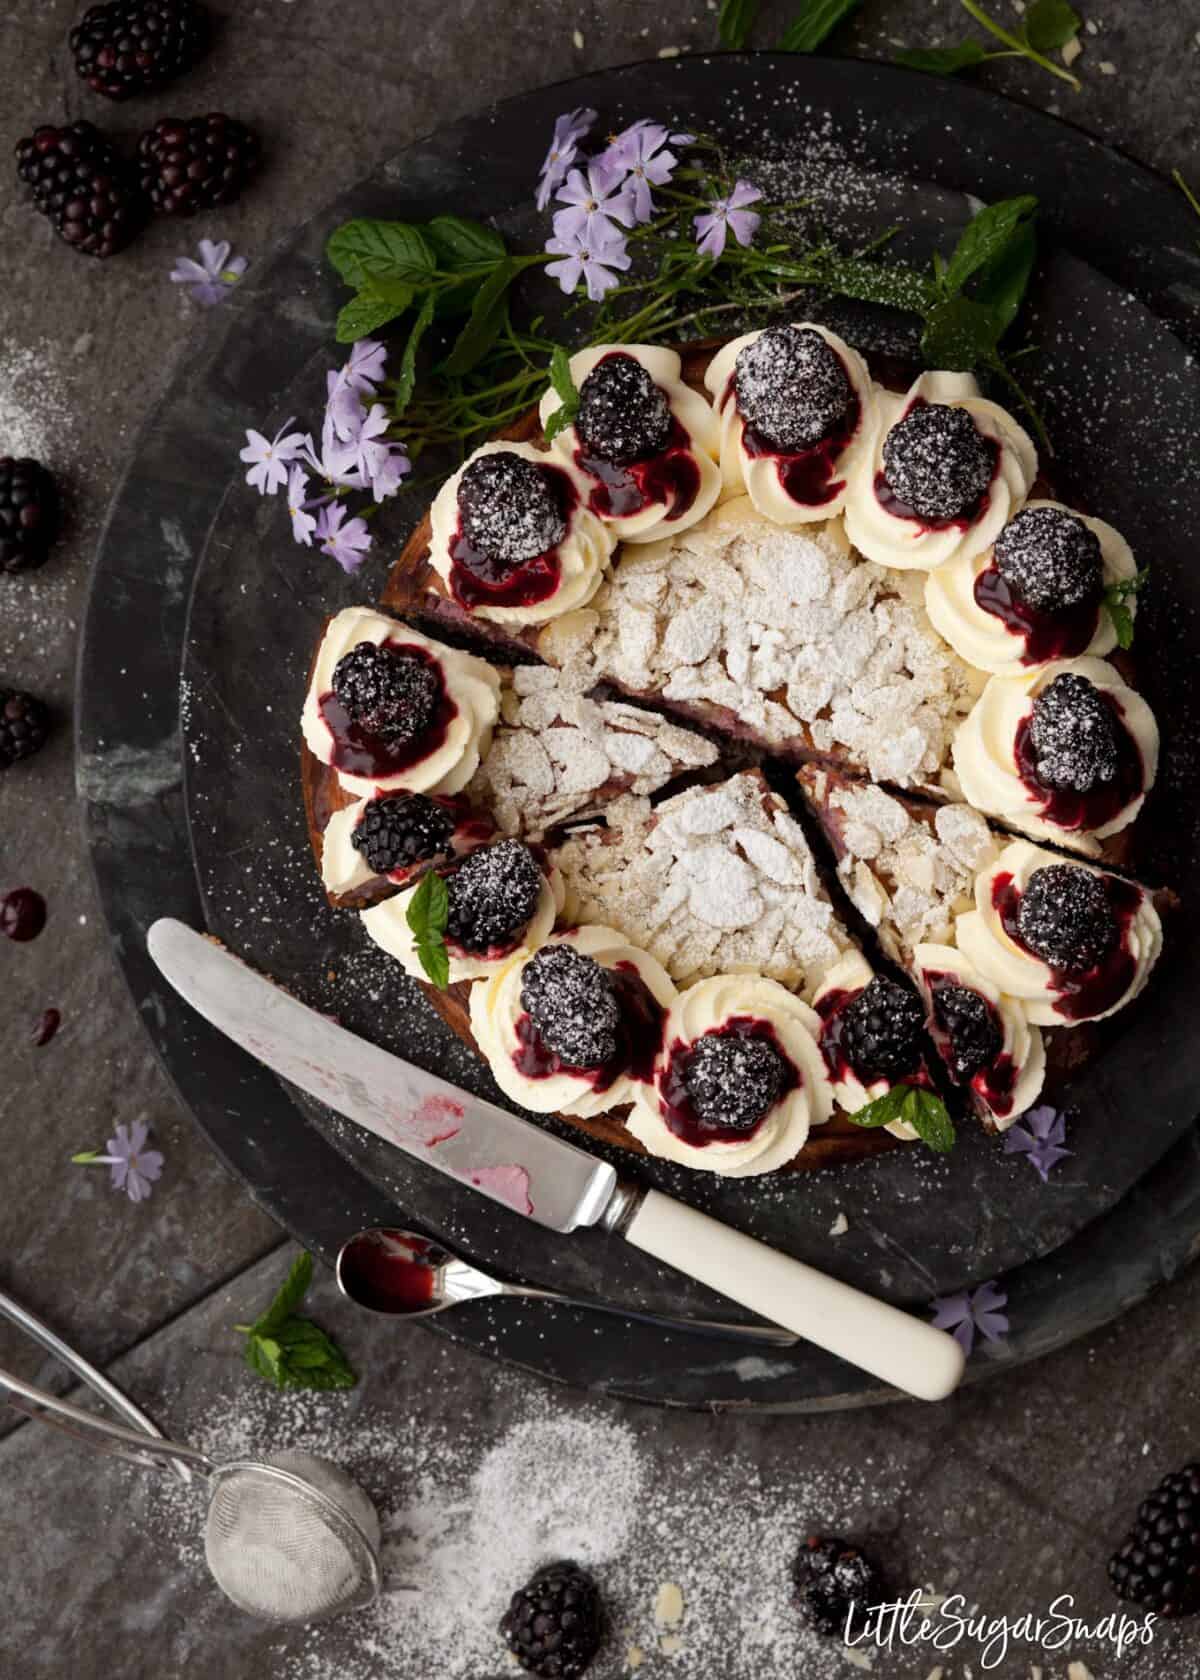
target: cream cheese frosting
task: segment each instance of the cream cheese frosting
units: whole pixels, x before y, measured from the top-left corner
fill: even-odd
[[[1127,826],[1135,818],[1156,778],[1160,736],[1153,713],[1142,697],[1126,685],[1115,668],[1105,660],[1088,657],[1054,662],[1021,677],[991,677],[978,701],[957,732],[953,746],[953,763],[963,794],[971,805],[1037,838],[1055,839],[1086,852],[1097,852],[1099,841]],[[1019,733],[1032,714],[1034,702],[1057,678],[1070,673],[1085,679],[1107,700],[1131,738],[1141,764],[1140,790],[1107,820],[1090,829],[1056,819],[1053,790],[1029,785],[1021,777],[1017,748]],[[1080,797],[1073,796],[1063,808],[1076,816]]]
[[[566,515],[566,533],[553,552],[558,579],[552,591],[542,599],[512,604],[465,603],[474,616],[508,626],[543,624],[568,611],[585,606],[599,587],[610,561],[615,541],[615,533],[592,513],[587,505],[593,483],[571,461],[523,442],[496,441],[482,444],[440,488],[431,508],[430,563],[456,600],[455,567],[452,551],[459,533],[460,517],[458,490],[463,475],[473,462],[492,454],[513,454],[540,467],[555,469],[569,480],[571,505]]]
[[[945,1037],[935,1015],[934,984],[939,976],[980,995],[990,1005],[1002,1035],[1002,1043],[992,1062],[972,1076],[968,1087],[990,1121],[1002,1132],[1035,1103],[1044,1082],[1046,1059],[1041,1029],[1032,1024],[1021,1001],[1006,995],[971,964],[960,950],[945,944],[924,943],[916,947],[914,969],[931,1018],[930,1030],[941,1049]]]
[[[1069,1026],[1083,1021],[1105,1019],[1134,999],[1143,988],[1162,949],[1162,926],[1150,897],[1143,889],[1079,861],[1068,866],[1103,874],[1122,910],[1118,917],[1120,936],[1100,986],[1094,976],[1065,976],[1012,937],[1005,925],[1003,905],[1018,901],[1038,869],[1063,864],[1062,858],[1025,841],[1014,841],[976,878],[975,909],[957,917],[956,945],[974,967],[1006,994],[1022,1001],[1030,1021],[1039,1025]]]
[[[488,977],[477,981],[470,993],[470,1023],[475,1040],[502,1091],[525,1109],[539,1113],[561,1112],[590,1118],[630,1104],[643,1081],[626,1067],[602,1084],[588,1070],[574,1070],[561,1063],[553,1071],[532,1077],[521,1070],[520,1060],[523,1044],[519,1028],[526,1015],[520,994],[525,970],[535,951],[527,945],[513,954]],[[629,943],[622,934],[610,928],[588,924],[548,938],[543,947],[566,943],[610,970],[637,975],[661,1010],[668,1013],[678,997],[677,989],[664,969],[654,958]],[[646,1071],[653,1071],[653,1056]]]
[[[360,912],[360,918],[367,933],[378,946],[398,961],[408,974],[419,980],[428,979],[417,952],[415,935],[408,925],[407,911],[418,886],[413,886],[379,904]],[[551,932],[563,903],[563,884],[557,868],[542,869],[542,879],[533,915],[514,943],[514,949],[524,946],[534,949],[545,941]],[[474,980],[497,973],[512,957],[512,948],[490,958],[463,950],[447,940],[450,984],[465,980]]]
[[[841,513],[846,503],[850,475],[868,447],[875,428],[876,389],[862,357],[838,335],[815,323],[793,323],[797,330],[816,332],[830,347],[841,362],[858,405],[857,422],[844,442],[829,456],[826,500],[805,502],[790,494],[785,484],[787,463],[797,457],[774,451],[756,453],[747,447],[745,420],[739,409],[732,383],[739,354],[761,337],[763,329],[743,335],[724,346],[711,362],[704,378],[720,423],[720,461],[725,497],[747,494],[759,512],[776,523],[788,525],[826,520]]]
[[[438,665],[451,714],[428,752],[393,774],[366,775],[337,768],[338,783],[349,792],[368,798],[375,790],[455,794],[462,790],[474,775],[490,744],[499,709],[500,676],[488,662],[429,638],[407,625],[363,606],[343,609],[329,622],[321,642],[302,712],[302,734],[309,749],[322,764],[336,765],[337,748],[332,731],[321,712],[321,700],[332,693],[334,671],[341,657],[362,643],[416,648]]]
[[[867,558],[887,567],[932,571],[960,556],[973,556],[989,549],[1005,524],[1023,505],[1037,475],[1036,448],[1026,432],[1007,411],[981,395],[975,379],[967,373],[933,372],[922,374],[904,395],[880,391],[874,406],[872,432],[854,461],[845,498],[845,523],[851,542]],[[917,518],[905,518],[884,508],[876,491],[876,477],[882,474],[884,445],[891,429],[919,402],[966,409],[979,432],[998,447],[993,479],[974,518],[964,527],[959,520],[932,526]]]
[[[1048,661],[1030,656],[1029,637],[1016,625],[980,606],[976,593],[978,579],[995,565],[992,545],[974,552],[961,551],[928,575],[925,586],[925,610],[937,630],[963,659],[978,669],[1007,677],[1022,676]],[[1083,515],[1057,502],[1037,498],[1024,504],[1027,509],[1049,508],[1072,515],[1094,534],[1100,546],[1105,588],[1134,579],[1138,570],[1131,547],[1114,527],[1102,520]],[[1074,645],[1078,656],[1104,656],[1118,645],[1112,617],[1098,600],[1095,611],[1095,628],[1089,640]],[[1136,595],[1130,595],[1125,604],[1131,613],[1136,611]]]
[[[334,895],[347,894],[379,878],[362,853],[353,845],[353,836],[364,813],[373,801],[363,798],[333,813],[322,835],[321,862],[322,881],[327,891]],[[405,883],[432,863],[451,857],[463,856],[494,836],[495,828],[489,817],[472,817],[462,801],[458,810],[446,802],[448,815],[455,825],[447,852],[430,859],[422,859],[408,868],[388,873],[385,878],[399,884]]]
[[[750,1177],[772,1172],[793,1158],[805,1144],[811,1127],[823,1124],[832,1116],[833,1091],[818,1044],[820,1021],[814,1011],[778,983],[752,974],[724,974],[699,981],[682,993],[669,1013],[664,1030],[664,1047],[653,1084],[638,1086],[627,1129],[654,1155],[721,1176]],[[696,1040],[740,1016],[764,1022],[773,1030],[777,1046],[792,1064],[796,1085],[779,1097],[752,1131],[734,1141],[717,1140],[697,1146],[672,1130],[661,1085],[676,1045],[691,1046]]]
[[[842,1008],[869,985],[874,978],[874,971],[861,952],[851,951],[831,970],[814,998],[814,1007],[824,1026],[823,1002],[845,993]],[[838,1106],[847,1114],[852,1115],[884,1095],[892,1088],[893,1082],[882,1078],[865,1085],[846,1060],[842,1058],[835,1078],[832,1072],[834,1098]],[[883,1129],[905,1141],[917,1141],[918,1135],[914,1128],[904,1121],[893,1121]]]
[[[694,495],[681,506],[677,494],[648,495],[644,505],[624,516],[610,511],[603,484],[594,484],[588,505],[620,542],[648,542],[695,524],[706,515],[721,494],[722,478],[717,462],[720,446],[720,430],[710,405],[681,379],[681,359],[675,351],[660,347],[632,344],[598,346],[575,353],[569,363],[573,382],[578,390],[598,364],[613,354],[625,355],[640,364],[666,397],[674,422],[684,437],[674,437],[658,458],[686,456],[696,477]],[[575,427],[570,425],[557,434],[550,448],[591,478],[585,448]],[[558,393],[551,386],[542,397],[538,415],[543,428],[562,405]],[[638,462],[627,470],[638,485],[654,486],[655,475],[644,473],[645,463]]]

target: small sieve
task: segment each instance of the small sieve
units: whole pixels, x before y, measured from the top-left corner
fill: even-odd
[[[370,1605],[381,1591],[380,1524],[370,1499],[342,1469],[321,1457],[290,1448],[256,1459],[218,1463],[196,1449],[164,1439],[151,1420],[104,1377],[24,1309],[0,1292],[0,1312],[24,1328],[128,1420],[128,1426],[110,1421],[0,1371],[0,1391],[13,1407],[85,1442],[99,1452],[163,1472],[173,1470],[189,1482],[197,1474],[209,1484],[209,1504],[205,1530],[205,1558],[216,1584],[237,1607],[263,1620],[284,1623],[312,1623]]]

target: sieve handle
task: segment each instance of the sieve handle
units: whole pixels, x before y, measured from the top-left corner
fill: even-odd
[[[0,1369],[0,1393],[13,1407],[24,1415],[51,1425],[91,1446],[100,1453],[160,1471],[177,1466],[191,1467],[208,1476],[213,1468],[210,1459],[195,1449],[148,1435],[141,1429],[130,1428],[107,1420],[37,1388]]]

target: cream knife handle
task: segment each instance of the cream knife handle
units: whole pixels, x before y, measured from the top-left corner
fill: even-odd
[[[651,1189],[637,1207],[623,1233],[633,1245],[756,1313],[784,1327],[914,1397],[931,1401],[943,1399],[957,1388],[964,1369],[964,1355],[952,1336],[728,1227]]]

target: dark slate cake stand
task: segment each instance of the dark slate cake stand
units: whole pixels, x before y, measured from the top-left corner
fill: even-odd
[[[533,247],[544,236],[529,197],[553,117],[571,105],[596,105],[609,128],[646,113],[723,135],[779,193],[807,198],[842,240],[902,224],[898,253],[922,260],[964,223],[967,190],[986,200],[1036,191],[1049,241],[1034,290],[1028,378],[1058,448],[1054,477],[1081,504],[1113,520],[1155,566],[1155,588],[1139,625],[1146,692],[1167,727],[1168,752],[1141,865],[1150,880],[1188,881],[1196,871],[1194,717],[1187,676],[1200,652],[1191,536],[1200,526],[1200,473],[1187,450],[1200,431],[1200,380],[1184,349],[1200,268],[1187,209],[1163,182],[1064,124],[974,89],[870,64],[764,54],[643,64],[520,97],[408,149],[296,232],[223,307],[142,436],[110,515],[94,574],[79,672],[79,776],[93,858],[116,952],[161,1058],[209,1139],[262,1205],[326,1260],[346,1236],[368,1224],[413,1222],[502,1271],[614,1301],[711,1315],[713,1297],[623,1246],[590,1232],[558,1239],[444,1180],[289,1090],[196,1019],[162,986],[145,953],[145,927],[163,913],[208,927],[249,960],[355,1030],[467,1086],[494,1095],[485,1069],[439,1026],[417,989],[364,939],[354,917],[327,910],[308,852],[298,787],[297,726],[305,674],[322,618],[348,603],[373,600],[422,498],[390,504],[369,566],[349,581],[324,557],[291,544],[282,507],[247,490],[236,458],[244,427],[317,422],[339,295],[321,253],[329,230],[354,213],[422,219],[440,211],[495,217],[511,241]],[[921,1311],[932,1295],[1005,1276],[1013,1331],[971,1364],[972,1379],[1042,1354],[1118,1314],[1189,1259],[1200,1225],[1200,1174],[1191,1097],[1200,1058],[1191,1026],[1200,992],[1200,943],[1185,901],[1149,995],[1102,1029],[1103,1053],[1070,1090],[1072,1157],[1044,1187],[1025,1163],[972,1129],[946,1160],[911,1149],[834,1171],[731,1183],[623,1155],[621,1167],[857,1284]],[[433,1328],[492,1355],[567,1381],[664,1404],[816,1409],[884,1399],[870,1381],[810,1347],[767,1357],[618,1319],[502,1303],[467,1307]],[[912,323],[828,312],[860,340],[903,350]]]

